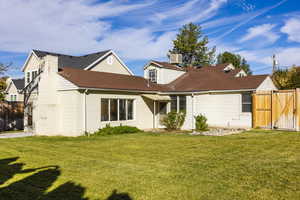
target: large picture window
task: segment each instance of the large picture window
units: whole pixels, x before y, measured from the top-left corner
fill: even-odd
[[[133,104],[134,100],[126,99],[107,99],[103,98],[105,99],[101,99],[101,121],[116,121],[133,120],[134,112],[134,108]]]
[[[181,111],[185,112],[186,110],[186,96],[182,95],[178,96],[171,96],[171,111],[173,111],[177,112]]]
[[[251,112],[252,110],[252,100],[251,93],[245,93],[243,94],[242,95],[242,112]]]

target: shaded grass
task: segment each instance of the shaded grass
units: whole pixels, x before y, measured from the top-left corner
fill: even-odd
[[[299,185],[300,181],[300,134],[292,132],[254,130],[242,134],[220,137],[177,135],[146,133],[110,136],[69,138],[63,137],[36,137],[0,140],[0,159],[19,157],[14,164],[23,163],[22,170],[33,169],[45,166],[59,166],[59,174],[46,189],[48,193],[71,181],[75,184],[80,184],[82,196],[92,199],[106,199],[115,190],[128,193],[134,199],[142,200],[159,199],[215,199],[299,199],[300,195]],[[27,173],[17,173],[0,186],[0,195],[11,185],[31,175],[32,171]],[[22,191],[23,200],[27,193],[21,190],[13,190],[15,194]],[[6,173],[0,166],[1,173]]]

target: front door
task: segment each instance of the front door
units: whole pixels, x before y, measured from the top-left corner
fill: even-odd
[[[159,118],[159,122],[158,125],[159,123],[159,128],[163,128],[164,127],[161,122],[161,121],[167,114],[167,102],[159,102],[159,108],[158,113],[159,115],[158,120]]]

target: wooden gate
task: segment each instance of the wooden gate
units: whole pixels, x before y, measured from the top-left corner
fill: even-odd
[[[264,128],[294,130],[299,130],[300,124],[300,89],[294,90],[284,90],[265,92],[258,92],[253,94],[253,127],[260,127]]]

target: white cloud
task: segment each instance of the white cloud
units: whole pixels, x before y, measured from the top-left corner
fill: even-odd
[[[243,37],[241,38],[239,42],[241,42],[241,43],[246,41],[251,40],[258,37],[264,37],[269,43],[273,43],[278,40],[280,36],[272,31],[272,29],[276,26],[273,24],[262,24],[264,25],[260,25],[252,27],[247,30],[247,34]]]
[[[288,35],[288,39],[291,41],[300,42],[300,19],[298,18],[292,18],[288,20],[287,20],[285,24],[281,29],[281,32],[286,33]]]
[[[102,47],[98,46],[97,39],[104,33],[110,30],[111,24],[102,18],[115,16],[150,5],[146,2],[137,4],[132,4],[120,3],[120,1],[110,1],[106,3],[97,3],[93,0],[70,0],[66,1],[58,0],[45,1],[33,0],[28,1],[20,0],[10,0],[8,1],[1,1],[0,6],[0,30],[1,34],[0,41],[0,47],[2,51],[25,52],[33,48],[43,49],[67,53],[77,53],[90,52],[95,46],[99,50],[110,47]]]
[[[108,46],[117,51],[121,56],[131,60],[146,59],[154,59],[158,58],[165,57],[168,51],[172,45],[172,39],[174,39],[176,34],[175,32],[167,32],[157,37],[153,35],[149,29],[134,29],[130,28],[128,29],[120,30],[106,35],[102,41],[100,41],[100,46]]]
[[[53,0],[49,1],[31,0],[11,0],[0,2],[0,30],[1,34],[0,41],[0,51],[19,52],[27,52],[33,48],[75,55],[93,52],[108,49],[115,49],[123,58],[133,60],[158,58],[165,57],[172,44],[172,40],[175,36],[175,32],[186,20],[195,22],[209,18],[216,15],[217,11],[227,0],[192,0],[180,4],[176,2],[172,2],[162,6],[158,1],[145,0],[137,1],[112,0],[102,3],[95,0]],[[118,25],[119,21],[115,21],[115,18],[124,20],[127,16],[130,20],[121,23],[122,27]],[[154,23],[153,16],[158,21]],[[154,15],[158,13],[161,15]]]

